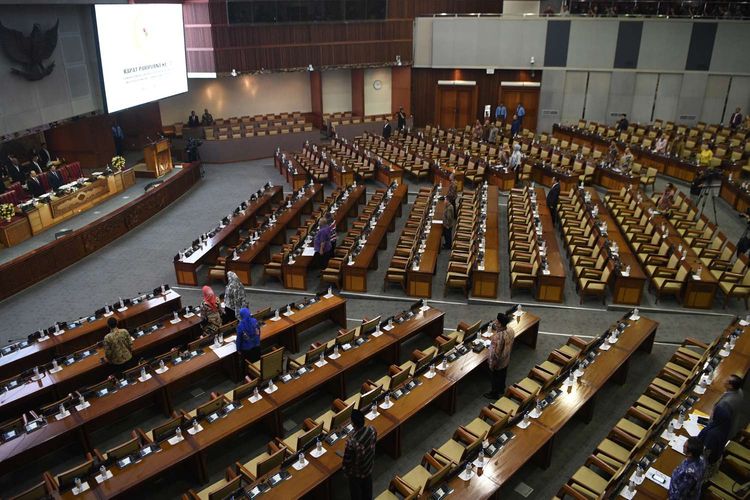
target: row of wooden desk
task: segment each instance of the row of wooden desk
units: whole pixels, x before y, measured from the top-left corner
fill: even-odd
[[[376,152],[371,152],[368,158],[369,149],[365,146],[364,147],[356,140],[350,143],[345,139],[336,138],[332,142],[345,150],[356,153],[359,159],[363,161],[367,160],[374,161],[372,155],[379,161],[375,161],[375,179],[389,187],[394,182],[401,184],[403,183],[403,171],[402,167],[381,156]]]
[[[216,232],[189,255],[176,258],[174,264],[177,282],[186,285],[198,285],[197,270],[203,265],[209,263],[215,263],[223,246],[233,246],[240,240],[240,231],[251,229],[256,223],[256,217],[264,215],[270,211],[270,204],[281,202],[283,195],[281,185],[267,188],[254,202],[249,202],[247,208],[232,217],[227,224]]]
[[[305,168],[294,157],[290,152],[277,151],[274,157],[274,163],[279,172],[285,179],[287,183],[291,184],[293,190],[297,190],[303,188],[309,181],[311,177]],[[292,167],[292,169],[287,168],[282,159],[282,155],[286,155],[286,159]]]
[[[369,269],[378,269],[377,255],[379,250],[387,248],[387,233],[393,231],[395,227],[395,219],[401,216],[403,203],[406,203],[408,194],[407,185],[402,183],[395,188],[390,199],[375,226],[369,234],[364,248],[358,254],[351,266],[346,261],[342,264],[343,284],[343,290],[358,292],[367,292],[367,273]]]
[[[562,392],[542,413],[537,419],[532,419],[525,429],[515,426],[511,429],[515,435],[492,457],[486,462],[481,475],[475,475],[468,482],[456,476],[447,483],[458,496],[480,499],[495,497],[520,469],[533,459],[540,463],[545,468],[549,466],[555,437],[561,434],[566,424],[579,414],[588,422],[591,418],[595,409],[596,397],[610,379],[622,384],[626,379],[632,355],[638,350],[651,352],[658,323],[642,317],[637,321],[625,319],[628,325],[618,342],[605,351],[601,351],[592,365],[586,368],[582,376],[569,389],[559,388]]]
[[[323,185],[317,184],[305,189],[304,195],[297,200],[278,217],[274,225],[264,229],[258,241],[251,245],[246,250],[238,252],[238,259],[227,256],[226,265],[226,271],[234,271],[244,285],[252,285],[252,267],[254,263],[264,263],[270,261],[270,248],[272,244],[282,245],[286,240],[286,229],[300,226],[302,214],[312,212],[313,201],[323,201]]]
[[[16,375],[35,366],[51,362],[54,357],[65,355],[90,345],[101,340],[108,331],[107,322],[109,318],[102,315],[90,321],[82,320],[82,324],[74,328],[68,329],[67,325],[60,325],[60,335],[49,333],[46,339],[30,342],[27,347],[13,351],[0,357],[0,379],[5,379]],[[173,311],[178,310],[181,306],[181,296],[171,289],[167,289],[165,294],[150,294],[137,304],[131,305],[124,311],[116,311],[117,305],[113,306],[112,317],[116,318],[121,328],[131,329],[147,323]]]
[[[564,294],[566,274],[565,267],[557,239],[551,214],[546,202],[546,195],[543,188],[536,188],[536,202],[542,226],[542,235],[547,247],[546,256],[548,264],[548,272],[544,272],[541,265],[537,276],[536,293],[536,299],[541,301],[561,303],[564,301]]]
[[[445,205],[439,198],[438,193],[434,193],[435,200],[434,213],[430,215],[432,207],[432,198],[428,198],[430,205],[423,217],[429,218],[430,228],[426,236],[424,250],[417,249],[419,256],[419,264],[417,268],[410,264],[406,273],[406,293],[410,296],[428,298],[432,296],[432,282],[442,244],[443,220]],[[429,223],[422,220],[422,225]],[[422,237],[420,232],[417,238]]]
[[[500,246],[499,189],[496,185],[485,185],[479,189],[480,193],[486,191],[487,197],[486,201],[485,222],[484,245],[483,249],[484,255],[482,266],[476,265],[472,272],[472,293],[473,297],[493,298],[497,297],[500,268]]]
[[[723,176],[719,196],[726,201],[733,209],[742,214],[747,214],[748,209],[750,209],[750,191],[747,187],[743,188],[736,177],[732,180],[729,180],[727,176]]]
[[[161,443],[161,451],[123,469],[111,466],[113,477],[98,485],[92,484],[92,488],[75,498],[110,498],[133,494],[135,490],[145,487],[149,481],[181,464],[189,464],[200,480],[206,480],[206,455],[209,451],[252,425],[264,423],[277,435],[282,436],[282,409],[315,390],[327,387],[338,397],[343,397],[345,389],[344,378],[348,371],[376,356],[398,356],[398,346],[405,340],[421,332],[435,337],[443,331],[443,313],[431,308],[423,314],[397,325],[391,330],[371,338],[362,346],[342,352],[340,357],[334,360],[329,358],[324,366],[315,368],[298,379],[285,383],[278,382],[277,390],[270,394],[261,391],[262,399],[254,403],[243,400],[242,405],[227,416],[212,423],[202,422],[203,431],[193,435],[183,433],[185,439],[173,446],[166,442]],[[316,466],[303,469],[300,475],[294,470],[294,480],[287,481],[275,489],[274,493],[285,495],[289,498],[295,498],[307,489],[310,473],[320,469]],[[62,497],[72,496],[72,492],[68,492]],[[326,454],[329,458],[336,453]],[[288,493],[289,488],[296,493]]]
[[[337,232],[346,232],[348,227],[347,217],[357,217],[360,205],[364,204],[366,196],[366,187],[361,184],[355,187],[344,188],[349,190],[346,200],[339,200],[335,202],[340,204],[333,217]],[[293,264],[286,260],[282,262],[282,282],[285,288],[301,290],[307,290],[307,276],[308,270],[314,258],[314,255],[303,255],[295,256]]]

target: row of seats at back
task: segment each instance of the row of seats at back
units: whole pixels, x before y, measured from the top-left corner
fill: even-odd
[[[637,460],[642,449],[660,434],[666,421],[673,418],[675,410],[689,393],[703,372],[703,367],[707,357],[724,338],[720,335],[710,346],[694,339],[686,339],[652,381],[644,393],[631,406],[606,437],[596,447],[593,452],[559,492],[557,497],[588,498],[601,498],[612,484]]]

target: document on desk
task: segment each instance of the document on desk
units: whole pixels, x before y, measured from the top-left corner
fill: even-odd
[[[236,352],[236,344],[232,342],[224,344],[220,347],[216,348],[212,346],[211,348],[216,355],[220,358],[226,357]]]
[[[313,256],[315,253],[314,247],[310,246],[311,247],[305,247],[303,251],[302,256]]]

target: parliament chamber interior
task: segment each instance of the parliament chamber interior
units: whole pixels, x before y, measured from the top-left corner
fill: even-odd
[[[353,499],[533,498],[750,499],[750,405],[743,394],[750,363],[750,3],[743,1],[499,0],[78,0],[33,0],[0,5],[0,416],[0,498]]]

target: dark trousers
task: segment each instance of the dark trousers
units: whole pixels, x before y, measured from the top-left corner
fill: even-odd
[[[372,500],[372,477],[369,476],[365,478],[349,477],[349,482],[350,496],[352,500]]]
[[[452,228],[448,228],[444,226],[443,229],[443,234],[446,248],[451,248],[452,242]]]
[[[506,386],[507,367],[497,370],[490,370],[491,376],[491,393],[499,398],[504,394]]]
[[[258,362],[261,357],[261,349],[260,345],[255,347],[248,350],[244,350],[240,352],[244,360],[251,362]]]
[[[228,307],[224,307],[224,314],[222,314],[222,323],[225,324],[229,323],[237,319],[236,312],[232,309]]]
[[[116,155],[121,157],[123,150],[123,139],[119,137],[115,136],[114,139]]]

